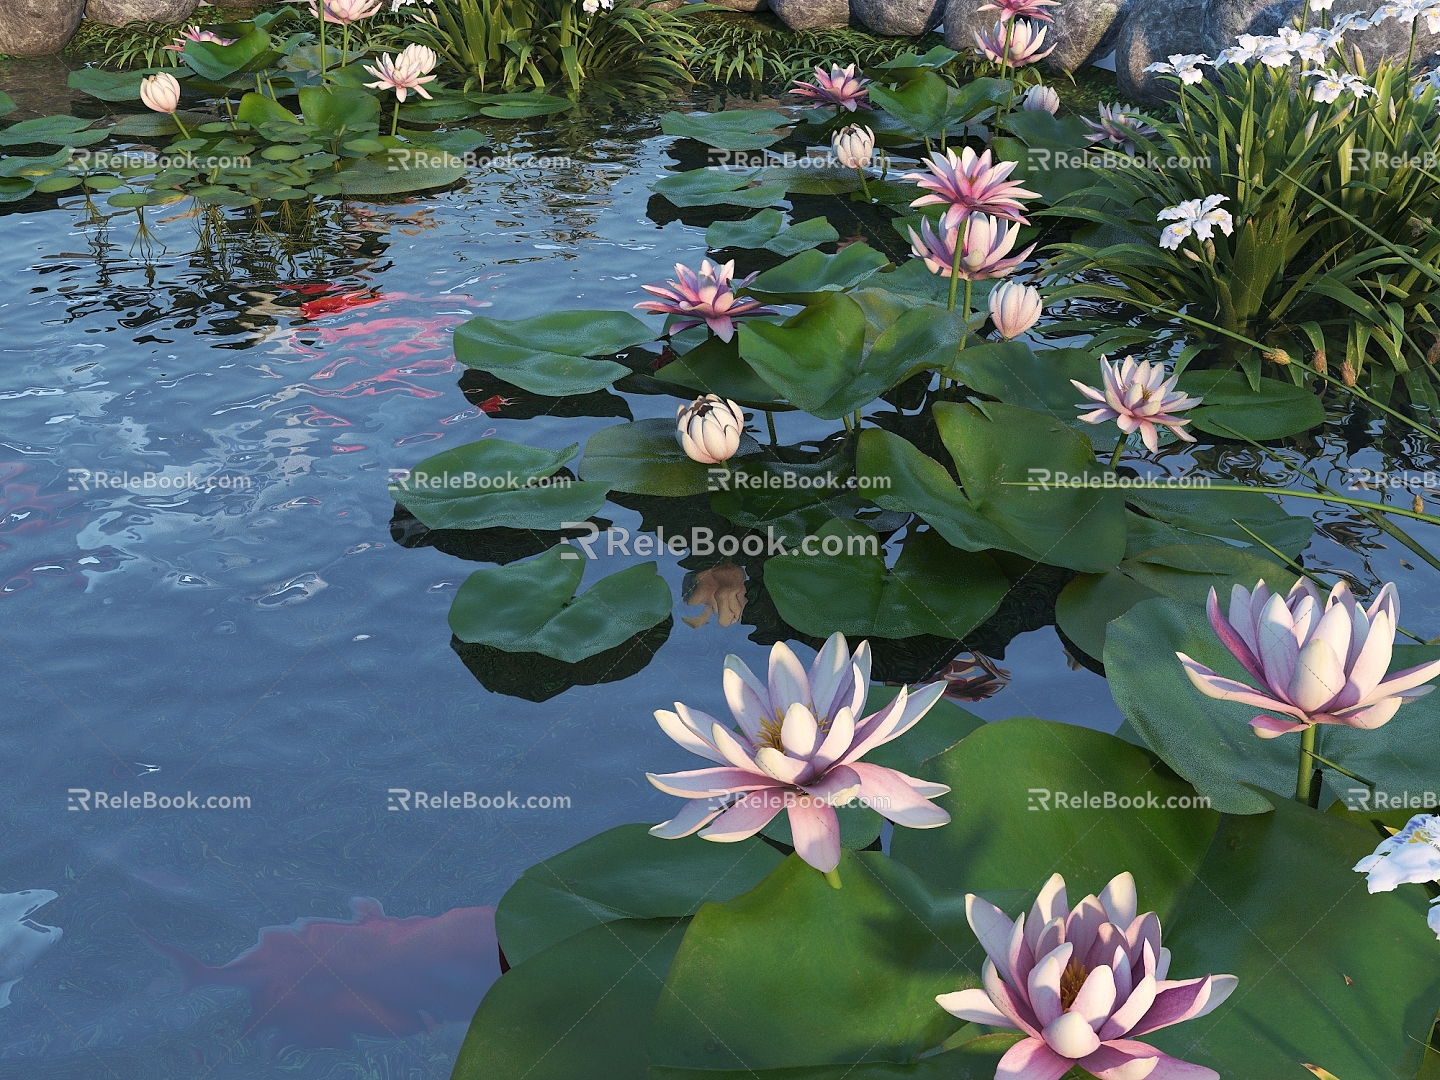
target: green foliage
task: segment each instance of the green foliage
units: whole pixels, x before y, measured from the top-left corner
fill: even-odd
[[[816,66],[857,64],[862,68],[893,59],[916,49],[917,41],[906,38],[886,38],[853,28],[789,31],[774,15],[713,11],[696,15],[691,28],[699,46],[691,64],[697,74],[723,84],[751,81],[758,83],[783,84],[810,74]],[[938,34],[926,35],[918,44],[922,50],[941,40]]]

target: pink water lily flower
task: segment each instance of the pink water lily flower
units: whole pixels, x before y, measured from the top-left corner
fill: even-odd
[[[734,260],[718,266],[704,258],[698,273],[681,264],[675,266],[677,280],[667,282],[668,288],[644,284],[643,289],[663,299],[635,304],[637,309],[657,314],[671,314],[683,317],[670,326],[669,333],[674,334],[704,322],[722,341],[729,342],[735,333],[734,320],[744,317],[776,314],[774,310],[763,307],[758,300],[736,297],[734,289],[748,285],[759,272],[733,282]]]
[[[1039,197],[1038,193],[1027,190],[1022,182],[1006,180],[1016,166],[1015,162],[1005,161],[992,164],[991,153],[988,149],[979,155],[967,145],[958,156],[953,149],[931,156],[926,162],[928,171],[905,174],[902,178],[931,193],[910,202],[912,207],[936,204],[953,204],[968,212],[979,212],[1027,224],[1027,219],[1023,216],[1024,200]]]
[[[308,0],[311,16],[319,18],[323,16],[323,21],[338,24],[346,27],[377,14],[383,5],[383,0]],[[301,2],[301,0],[291,0],[291,2]]]
[[[861,104],[867,104],[868,91],[867,87],[870,80],[856,75],[856,65],[852,63],[844,68],[833,64],[828,75],[822,66],[815,67],[816,83],[810,83],[800,80],[794,80],[794,88],[790,92],[796,95],[832,104],[853,113]]]
[[[1037,62],[1053,52],[1056,44],[1041,52],[1048,29],[1024,19],[1018,19],[997,21],[989,31],[977,31],[974,35],[980,55],[991,62],[1005,64],[1017,68]]]
[[[1124,151],[1125,155],[1134,156],[1136,139],[1146,138],[1156,134],[1156,130],[1141,113],[1132,106],[1121,104],[1111,105],[1102,103],[1099,107],[1099,122],[1084,118],[1084,123],[1093,130],[1086,138],[1091,143],[1107,143]]]
[[[980,280],[1007,276],[1027,259],[1034,249],[1033,244],[1015,256],[1008,255],[1018,238],[1020,226],[981,213],[967,214],[959,205],[952,205],[933,230],[928,220],[922,221],[920,234],[908,228],[914,255],[924,260],[931,272],[949,278],[954,271],[961,280]],[[955,245],[961,243],[961,253],[958,268],[955,263]]]
[[[394,90],[398,103],[406,100],[408,91],[413,90],[427,100],[432,98],[423,85],[435,80],[437,76],[430,73],[439,61],[433,50],[418,44],[411,44],[394,57],[383,53],[376,68],[365,64],[365,70],[379,81],[364,84],[369,88]]]
[[[1048,7],[1060,6],[1059,0],[995,0],[977,8],[976,11],[998,11],[1000,20],[1007,21],[1018,18],[1031,18],[1046,21],[1052,21],[1052,15],[1044,9]]]
[[[1261,738],[1273,738],[1317,724],[1334,724],[1369,730],[1387,723],[1402,705],[1428,694],[1435,687],[1421,684],[1440,674],[1440,659],[1387,676],[1398,620],[1398,597],[1394,583],[1386,583],[1368,608],[1362,607],[1342,579],[1323,600],[1314,582],[1302,577],[1286,596],[1271,593],[1262,578],[1251,592],[1236,584],[1232,590],[1228,619],[1221,615],[1215,590],[1211,588],[1206,609],[1212,628],[1225,646],[1259,685],[1259,689],[1221,676],[1183,653],[1176,653],[1193,685],[1208,697],[1241,702],[1267,711],[1249,721],[1252,728]]]
[[[211,43],[223,46],[227,46],[235,43],[236,39],[222,37],[208,30],[203,30],[197,25],[192,25],[184,28],[171,44],[163,47],[167,51],[183,51],[187,42],[206,43]]]
[[[686,750],[717,763],[718,767],[662,775],[646,774],[658,789],[690,800],[674,818],[650,829],[653,835],[673,839],[699,832],[707,840],[731,842],[747,839],[762,829],[783,809],[787,810],[797,854],[825,874],[838,867],[841,849],[836,807],[856,798],[896,824],[917,828],[934,828],[949,822],[949,813],[927,800],[951,789],[858,759],[869,751],[906,733],[942,697],[946,685],[940,681],[910,692],[903,687],[889,705],[862,719],[872,665],[869,645],[863,641],[851,656],[844,636],[837,632],[827,640],[808,672],[783,641],[771,647],[768,687],[734,654],[726,658],[723,682],[727,703],[739,726],[738,732],[704,713],[675,702],[675,710],[654,713],[663,731]]]
[[[1154,912],[1137,915],[1138,901],[1134,879],[1128,871],[1113,878],[1098,898],[1091,894],[1069,909],[1064,878],[1057,873],[1046,882],[1029,913],[1012,922],[1003,911],[974,894],[966,895],[967,918],[987,955],[982,971],[983,989],[968,989],[936,997],[943,1009],[966,1021],[1022,1031],[1027,1037],[1010,1048],[999,1062],[996,1080],[1057,1080],[1077,1065],[1100,1080],[1219,1080],[1218,1072],[1171,1057],[1136,1037],[1211,1013],[1229,997],[1239,980],[1228,973],[1184,980],[1169,980],[1170,952],[1161,945],[1161,926]]]
[[[1158,450],[1158,427],[1166,427],[1184,441],[1195,442],[1194,438],[1182,429],[1190,420],[1177,417],[1176,412],[1190,409],[1202,403],[1202,398],[1193,398],[1175,389],[1178,375],[1166,380],[1164,366],[1157,362],[1138,362],[1128,356],[1119,366],[1101,358],[1103,391],[1072,379],[1073,385],[1091,401],[1076,406],[1090,409],[1095,402],[1102,406],[1078,418],[1084,422],[1096,424],[1114,420],[1125,435],[1140,430],[1144,444],[1152,453]]]

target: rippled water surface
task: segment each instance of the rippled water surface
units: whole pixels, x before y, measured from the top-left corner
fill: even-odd
[[[562,448],[619,419],[672,414],[672,399],[622,394],[603,416],[539,415],[461,386],[450,331],[477,313],[512,319],[569,307],[628,309],[679,260],[697,261],[704,229],[648,211],[647,184],[673,163],[653,121],[643,116],[496,132],[497,149],[571,156],[566,169],[477,169],[457,190],[395,204],[330,206],[302,244],[250,232],[202,246],[196,217],[152,212],[139,239],[133,215],[88,214],[83,199],[21,205],[0,220],[0,747],[0,894],[45,889],[58,895],[31,919],[64,935],[38,957],[0,1014],[0,1075],[37,1078],[446,1077],[489,969],[475,951],[486,913],[525,867],[619,822],[663,820],[674,807],[642,774],[691,766],[650,717],[677,698],[721,714],[720,662],[727,651],[764,664],[753,624],[686,626],[683,604],[655,660],[628,679],[567,690],[540,703],[486,690],[453,650],[445,613],[472,564],[431,546],[401,547],[386,478],[436,452],[488,436]],[[998,658],[1013,678],[997,696],[970,706],[986,718],[1033,714],[1114,730],[1121,720],[1100,676],[1071,664],[1053,627],[1024,625]],[[1371,530],[1335,514],[1313,548],[1320,563],[1413,580]],[[395,789],[516,797],[505,809],[390,810]],[[53,69],[0,69],[27,110],[70,108]],[[144,809],[144,793],[250,800],[250,809]],[[312,946],[332,934],[337,919],[363,927],[317,972]],[[1406,622],[1440,634],[1433,602],[1410,591]],[[1338,460],[1366,434],[1338,416],[1330,434]],[[94,809],[100,792],[143,801],[139,808]],[[686,571],[667,556],[659,566],[678,598]],[[640,515],[613,503],[601,515],[633,529]],[[569,809],[526,809],[529,797],[569,800]],[[867,229],[831,205],[841,235]],[[1255,465],[1239,455],[1218,465],[1239,475]],[[790,426],[782,439],[820,435]]]

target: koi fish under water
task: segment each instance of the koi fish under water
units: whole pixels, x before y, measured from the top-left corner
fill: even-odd
[[[287,926],[262,927],[256,944],[222,967],[209,967],[182,950],[141,932],[148,944],[172,960],[184,978],[186,991],[205,985],[245,987],[251,993],[252,1011],[244,1032],[248,1037],[267,1027],[277,1027],[286,1046],[347,1048],[355,1034],[394,1039],[431,1031],[448,1021],[468,1022],[501,969],[492,906],[455,908],[436,917],[414,916],[403,919],[385,915],[378,900],[361,897],[348,902],[355,919],[302,918]]]

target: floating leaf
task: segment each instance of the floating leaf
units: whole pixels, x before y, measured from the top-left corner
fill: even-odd
[[[960,640],[996,611],[1010,583],[989,555],[955,550],[935,531],[920,532],[907,543],[893,568],[887,569],[875,532],[857,522],[831,521],[810,538],[791,538],[794,554],[773,557],[765,565],[765,585],[783,619],[801,632],[823,637],[836,631],[860,637],[903,638],[926,634]]]
[[[768,207],[785,199],[785,184],[751,184],[760,179],[760,170],[745,174],[702,168],[665,177],[652,185],[652,189],[678,207],[729,205],[756,207]]]
[[[192,72],[184,69],[160,68],[148,68],[122,72],[114,72],[95,67],[83,67],[69,72],[67,85],[88,95],[108,102],[141,100],[140,87],[144,78],[163,71],[182,81],[190,77]]]
[[[569,310],[512,321],[476,317],[455,330],[456,359],[467,366],[487,371],[526,390],[553,397],[589,393],[606,388],[631,370],[613,361],[588,359],[592,356],[607,355],[653,340],[656,335],[642,322],[626,312]]]
[[[1066,637],[1089,656],[1097,660],[1103,657],[1108,624],[1142,601],[1160,595],[1120,570],[1104,574],[1080,574],[1065,586],[1055,603],[1056,624]]]
[[[860,371],[865,331],[865,314],[854,300],[840,292],[823,292],[801,312],[780,324],[752,320],[740,326],[738,336],[740,356],[767,382],[796,406],[812,413],[852,381]]]
[[[512,652],[537,652],[572,664],[612,647],[670,616],[673,604],[669,587],[656,571],[656,563],[647,562],[605,577],[577,596],[586,561],[578,548],[561,544],[533,560],[474,571],[460,587],[449,614],[450,629],[463,641],[486,644]]]
[[[445,152],[403,151],[390,151],[359,159],[336,174],[336,179],[346,193],[352,195],[388,195],[447,187],[463,177],[466,171],[465,160]]]
[[[498,119],[523,119],[555,114],[573,109],[576,103],[573,99],[533,92],[527,93],[490,94],[473,95],[473,100],[481,104],[480,114]]]
[[[786,303],[809,303],[818,293],[839,291],[853,286],[889,264],[888,257],[863,243],[856,243],[831,256],[815,250],[806,250],[758,276],[745,291],[762,299]]]
[[[671,497],[698,494],[711,490],[710,467],[690,459],[678,445],[674,420],[655,418],[601,428],[588,441],[579,472],[584,479],[608,484],[613,489],[639,494]]]
[[[838,242],[840,235],[824,217],[810,218],[785,227],[783,215],[778,210],[766,209],[748,219],[736,222],[718,221],[710,225],[706,234],[706,245],[713,250],[728,248],[762,248],[784,256],[790,256],[822,244]]]
[[[727,343],[711,335],[702,343],[656,371],[654,377],[658,382],[667,382],[700,393],[711,393],[753,408],[775,410],[790,410],[794,407],[776,395],[776,391],[739,357],[737,337]]]
[[[475,529],[498,527],[551,530],[560,528],[564,521],[585,521],[603,505],[608,489],[605,484],[580,481],[554,483],[549,478],[576,454],[578,443],[556,452],[496,439],[485,439],[428,458],[412,469],[406,478],[390,485],[390,496],[430,528]]]
[[[692,138],[719,149],[733,151],[762,149],[778,141],[785,135],[775,130],[791,123],[790,117],[772,110],[757,110],[737,109],[713,113],[698,112],[687,114],[668,112],[661,117],[662,131],[668,135]]]
[[[104,140],[109,134],[103,129],[87,130],[93,121],[66,115],[55,115],[23,121],[0,130],[0,146],[12,146],[34,144],[46,144],[73,147],[85,146]]]
[[[508,889],[495,912],[499,944],[511,966],[518,965],[569,937],[595,926],[620,920],[689,917],[705,902],[727,900],[751,889],[784,861],[784,856],[759,839],[723,845],[694,836],[671,841],[651,836],[647,825],[629,824],[608,830],[530,868]]]
[[[1225,437],[1241,436],[1259,441],[1280,438],[1308,430],[1324,422],[1324,409],[1319,397],[1311,390],[1290,383],[1261,377],[1259,392],[1252,390],[1244,373],[1237,371],[1192,371],[1181,374],[1177,388],[1194,397],[1202,397],[1204,404],[1186,413],[1199,430]]]

